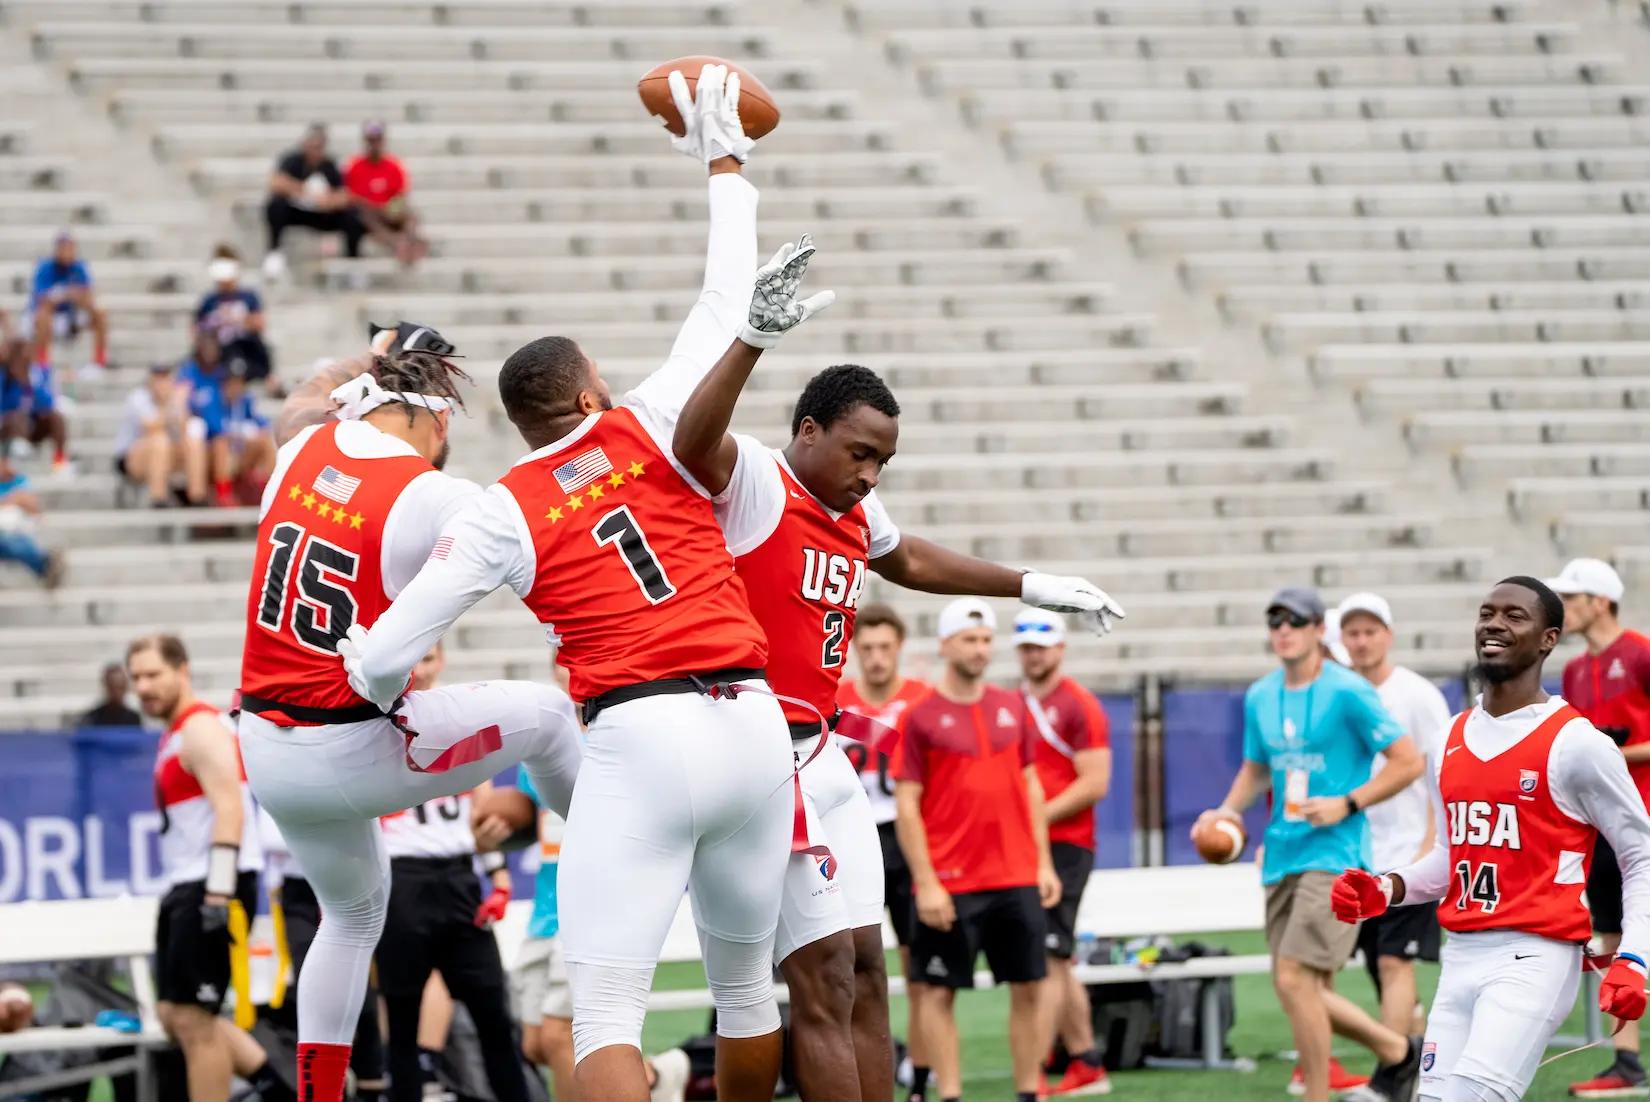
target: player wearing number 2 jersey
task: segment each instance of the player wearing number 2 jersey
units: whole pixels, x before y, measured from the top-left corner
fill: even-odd
[[[1105,593],[1083,579],[1024,572],[952,552],[918,537],[902,536],[873,492],[897,445],[899,405],[875,372],[857,365],[830,366],[812,379],[797,400],[787,447],[772,451],[752,438],[727,433],[736,401],[763,350],[760,344],[736,342],[699,385],[683,410],[673,440],[674,457],[715,496],[717,515],[770,645],[769,677],[776,690],[807,705],[786,704],[798,761],[814,759],[800,775],[811,828],[834,856],[840,890],[822,890],[819,870],[805,853],[792,856],[776,948],[792,994],[793,1018],[825,1032],[825,1022],[851,1029],[863,1098],[891,1097],[893,1058],[880,927],[884,891],[881,843],[867,797],[846,757],[831,739],[821,748],[818,716],[845,733],[861,724],[842,721],[835,699],[868,570],[907,587],[931,592],[1011,596],[1054,611],[1080,612],[1102,633],[1123,613]],[[810,1059],[838,1057],[797,1048],[799,1076]]]
[[[352,691],[340,658],[348,632],[372,624],[437,546],[440,525],[479,498],[477,487],[442,473],[450,408],[457,400],[448,345],[431,331],[409,333],[399,356],[374,358],[371,369],[333,390],[334,418],[300,431],[282,448],[264,499],[248,602],[239,730],[248,779],[260,803],[270,812],[320,902],[322,918],[298,985],[299,1096],[321,1102],[341,1100],[350,1047],[388,900],[388,860],[376,819],[427,800],[467,790],[518,761],[565,807],[579,764],[578,732],[570,701],[559,689],[522,682],[493,682],[395,694],[378,706]]]
[[[1645,1010],[1645,956],[1650,949],[1650,821],[1618,748],[1561,698],[1547,696],[1541,686],[1542,665],[1558,641],[1564,614],[1560,598],[1540,581],[1523,576],[1506,579],[1491,591],[1479,609],[1476,637],[1479,670],[1487,686],[1477,705],[1454,720],[1440,760],[1435,793],[1441,832],[1431,852],[1381,877],[1353,869],[1338,878],[1330,898],[1336,915],[1348,923],[1383,913],[1391,905],[1440,900],[1439,921],[1451,933],[1421,1055],[1420,1097],[1448,1102],[1510,1102],[1525,1095],[1548,1042],[1573,1005],[1590,924],[1583,894],[1595,838],[1602,836],[1620,858],[1625,897],[1623,945],[1601,987],[1600,1008],[1619,1018],[1637,1020]]]
[[[787,246],[769,267],[755,273],[755,190],[741,177],[739,160],[750,144],[739,134],[734,89],[712,65],[701,74],[685,143],[710,165],[710,234],[704,286],[664,365],[615,406],[593,362],[570,339],[542,337],[512,354],[499,373],[502,404],[532,450],[485,495],[485,505],[450,528],[451,554],[427,565],[361,644],[359,686],[374,700],[392,694],[418,654],[483,595],[507,583],[547,628],[587,721],[586,757],[567,822],[559,871],[561,933],[572,993],[577,1093],[592,1099],[641,1102],[649,1097],[639,1044],[655,963],[684,889],[691,895],[719,1032],[718,1096],[736,1102],[770,1099],[779,1066],[779,1019],[771,979],[772,942],[793,822],[791,764],[783,716],[762,682],[768,646],[752,618],[707,494],[671,460],[670,439],[683,400],[749,317],[772,341],[810,311],[780,308],[799,281],[811,250]],[[818,1095],[854,1102],[852,1080]]]

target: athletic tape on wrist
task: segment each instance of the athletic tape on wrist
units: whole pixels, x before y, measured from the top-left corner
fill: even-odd
[[[205,886],[206,894],[228,897],[234,897],[238,875],[238,846],[225,843],[214,843],[210,849]]]

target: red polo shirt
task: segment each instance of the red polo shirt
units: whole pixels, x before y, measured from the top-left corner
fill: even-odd
[[[382,207],[405,192],[407,188],[407,177],[403,166],[396,158],[386,155],[375,162],[359,156],[349,162],[344,173],[345,188],[351,193],[374,207]]]
[[[922,783],[921,809],[932,862],[941,885],[954,894],[1036,885],[1037,851],[1030,820],[1029,799],[1023,770],[1034,762],[1039,737],[1019,693],[989,685],[976,704],[958,704],[935,692],[907,708],[901,722],[903,734],[894,770],[895,779]]]
[[[1628,629],[1597,655],[1583,654],[1570,661],[1563,671],[1562,692],[1564,699],[1597,727],[1620,727],[1628,730],[1626,745],[1639,745],[1650,741],[1650,638]],[[1650,807],[1650,762],[1631,762],[1627,767],[1646,803]]]
[[[1046,800],[1051,800],[1075,781],[1077,774],[1073,756],[1085,750],[1109,748],[1109,728],[1106,716],[1094,695],[1070,678],[1062,678],[1047,696],[1038,701],[1053,733],[1065,746],[1056,746],[1037,728],[1035,762]],[[1092,850],[1095,846],[1095,815],[1092,805],[1066,818],[1049,824],[1049,843],[1064,842]]]

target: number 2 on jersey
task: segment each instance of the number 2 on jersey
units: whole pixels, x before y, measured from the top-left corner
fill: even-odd
[[[675,595],[677,590],[665,574],[662,564],[658,561],[628,506],[620,506],[605,514],[590,531],[598,546],[616,546],[628,569],[650,603],[659,604]]]
[[[842,666],[844,661],[843,645],[846,633],[844,612],[838,610],[831,610],[824,613],[823,624],[825,636],[822,652],[822,669],[832,669]]]
[[[1463,860],[1457,863],[1455,871],[1461,889],[1456,904],[1457,910],[1467,910],[1470,903],[1476,903],[1485,914],[1493,914],[1499,902],[1500,895],[1496,863],[1486,862],[1479,865],[1475,874],[1470,862]]]
[[[269,538],[273,548],[269,559],[257,619],[259,626],[279,635],[287,621],[287,592],[294,557],[299,561],[297,591],[290,617],[294,637],[304,646],[322,653],[336,654],[337,645],[355,621],[358,606],[352,592],[332,579],[356,580],[360,557],[309,533],[292,521],[276,525]]]

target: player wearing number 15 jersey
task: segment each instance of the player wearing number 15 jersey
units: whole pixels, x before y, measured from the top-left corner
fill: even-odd
[[[519,761],[565,808],[579,763],[578,729],[569,699],[558,688],[504,681],[394,694],[379,707],[352,691],[341,660],[348,632],[372,623],[438,546],[439,525],[480,498],[477,487],[442,473],[451,406],[457,402],[448,345],[430,329],[409,333],[399,355],[373,359],[371,369],[331,391],[336,413],[323,423],[302,430],[283,446],[264,498],[247,608],[239,731],[248,780],[259,802],[272,816],[319,899],[322,919],[298,983],[299,1096],[321,1102],[341,1100],[345,1068],[388,898],[388,860],[376,818],[431,799],[463,792]]]
[[[1541,686],[1542,665],[1558,641],[1564,616],[1560,598],[1537,579],[1519,576],[1498,583],[1480,605],[1476,631],[1477,660],[1486,688],[1477,705],[1453,720],[1437,773],[1438,821],[1445,825],[1432,851],[1409,865],[1379,877],[1353,869],[1338,878],[1330,898],[1336,915],[1348,923],[1381,914],[1391,905],[1440,900],[1439,921],[1452,935],[1442,953],[1442,971],[1421,1055],[1420,1097],[1448,1102],[1510,1102],[1525,1095],[1548,1042],[1573,1005],[1591,925],[1584,898],[1588,863],[1599,835],[1609,842],[1621,862],[1625,896],[1623,945],[1601,987],[1600,1006],[1605,1013],[1636,1021],[1645,1012],[1645,952],[1650,949],[1650,821],[1618,748],[1561,698],[1547,696]]]
[[[899,405],[877,374],[857,364],[829,367],[811,379],[796,402],[789,445],[778,451],[728,431],[734,406],[763,349],[740,341],[713,368],[683,409],[673,442],[674,456],[716,497],[717,515],[770,645],[769,678],[777,691],[804,704],[786,703],[796,758],[810,763],[801,773],[810,829],[833,856],[839,890],[821,888],[819,867],[803,853],[791,858],[777,948],[797,1019],[850,1028],[863,1098],[891,1097],[893,1057],[888,1015],[886,971],[880,933],[884,886],[881,841],[866,793],[835,739],[821,746],[820,716],[844,734],[866,725],[841,717],[836,693],[869,571],[907,587],[932,592],[1013,596],[1051,610],[1083,612],[1091,625],[1104,632],[1122,612],[1106,594],[1083,579],[1028,573],[948,551],[919,537],[901,535],[876,496],[875,486],[897,446]],[[798,1050],[799,1077],[814,1055]]]

